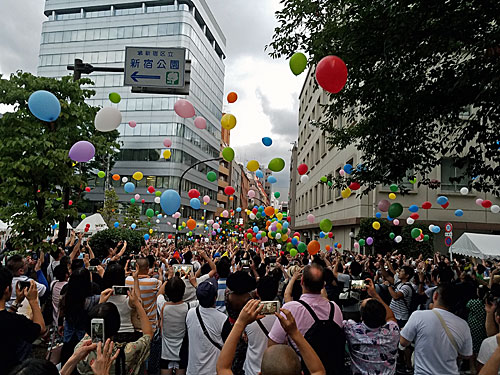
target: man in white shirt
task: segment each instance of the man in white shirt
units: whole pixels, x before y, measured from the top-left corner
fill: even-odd
[[[223,345],[222,330],[227,317],[222,313],[215,309],[215,304],[217,296],[217,283],[215,279],[211,278],[198,285],[196,293],[199,302],[199,306],[189,310],[186,319],[189,341],[189,357],[187,369],[187,375],[212,375],[216,373],[216,366],[217,360]]]
[[[196,301],[196,285],[201,283],[214,276],[216,272],[216,267],[213,261],[207,255],[204,251],[200,250],[199,254],[209,265],[211,269],[208,274],[202,275],[201,274],[202,267],[195,272],[196,282],[186,277],[183,279],[185,284],[185,292],[183,298],[184,302],[192,302]]]
[[[478,364],[477,368],[478,374],[481,369],[488,361],[497,349],[499,345],[498,339],[498,335],[494,335],[483,340],[479,352],[477,359]],[[495,312],[495,320],[497,324],[500,324],[500,305],[497,305]],[[497,373],[500,374],[500,371]]]
[[[12,284],[12,294],[10,300],[6,302],[6,308],[8,309],[16,299],[16,286],[19,281],[24,281],[24,282],[32,280],[27,276],[25,274],[27,267],[26,263],[22,256],[16,254],[16,255],[11,256],[7,262],[7,267],[13,275]],[[38,295],[40,297],[44,295],[47,289],[45,285],[35,281],[37,289]]]
[[[458,375],[457,356],[467,358],[472,356],[472,339],[468,323],[449,311],[456,305],[458,298],[455,288],[450,284],[440,284],[433,296],[434,310],[418,310],[412,314],[401,332],[400,343],[403,347],[409,346],[411,342],[415,342],[415,375]]]

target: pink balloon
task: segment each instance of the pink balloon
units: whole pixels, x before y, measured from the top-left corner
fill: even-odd
[[[135,194],[134,198],[136,199],[134,200],[139,200],[140,199],[140,195],[139,194]]]
[[[179,218],[180,218],[181,214],[178,212],[175,213],[171,216],[176,219]]]
[[[339,172],[340,176],[344,176],[345,175],[345,171],[342,169],[340,169]]]
[[[312,224],[313,222],[314,224],[315,218],[313,214],[309,214],[307,217],[308,222]]]
[[[483,201],[483,199],[479,198],[477,199],[476,200],[476,204],[480,206],[482,205]]]
[[[378,204],[378,207],[379,211],[383,212],[387,212],[390,206],[390,202],[389,201],[384,199],[385,200],[381,200]]]
[[[394,225],[397,226],[400,224],[400,223],[398,219],[394,219],[393,222]]]
[[[217,230],[218,228],[219,230],[220,226],[218,223],[214,223],[213,225],[213,229]]]
[[[129,123],[128,123],[131,128],[135,128],[137,125],[138,124],[134,121],[129,121]]]
[[[194,121],[195,126],[199,129],[206,129],[207,123],[206,125],[206,120],[202,117],[196,117]]]
[[[195,110],[193,105],[187,100],[183,99],[178,99],[174,106],[174,110],[177,114],[178,115],[183,118],[191,118],[195,116]]]
[[[360,243],[356,242],[355,241],[354,246],[357,250],[359,248],[359,244]]]
[[[248,197],[250,198],[254,198],[256,194],[255,191],[251,190],[249,190],[248,193]]]
[[[223,217],[227,218],[229,216],[229,212],[226,210],[225,209],[222,213]]]
[[[166,138],[163,142],[164,146],[167,147],[171,147],[172,143],[172,141],[168,138]]]
[[[206,194],[203,198],[203,200],[205,203],[209,203],[210,201],[210,197],[207,195]]]

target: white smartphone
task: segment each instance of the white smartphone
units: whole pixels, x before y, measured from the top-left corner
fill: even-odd
[[[277,301],[262,301],[258,304],[260,305],[264,306],[263,307],[260,313],[264,315],[269,315],[279,311],[279,302]]]
[[[174,274],[175,274],[180,271],[180,275],[181,277],[185,275],[186,274],[188,274],[193,271],[193,265],[178,264],[174,264],[173,266]]]
[[[95,318],[91,320],[91,338],[93,343],[103,342],[104,343],[105,342],[104,325],[104,319],[100,318]]]
[[[127,296],[129,294],[126,292],[131,291],[131,286],[113,286],[113,294],[116,295],[123,295]]]

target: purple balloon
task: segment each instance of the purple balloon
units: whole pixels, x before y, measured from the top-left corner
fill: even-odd
[[[373,243],[373,239],[372,237],[368,237],[366,240],[366,244],[368,245],[372,245]]]
[[[389,201],[384,199],[385,200],[381,200],[378,204],[378,207],[379,211],[383,212],[387,212],[390,206],[390,202]]]
[[[73,160],[79,162],[87,162],[93,158],[95,154],[95,148],[93,144],[87,141],[77,141],[71,148],[69,152],[69,157]]]

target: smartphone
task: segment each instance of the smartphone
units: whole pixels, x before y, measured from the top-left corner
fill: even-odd
[[[30,254],[32,259],[34,260],[38,260],[38,254],[37,252],[33,252]]]
[[[104,327],[104,319],[100,318],[93,318],[91,321],[91,338],[93,343],[103,342],[104,343],[105,342]]]
[[[248,267],[250,264],[250,260],[248,259],[241,259],[241,265],[244,267]]]
[[[123,285],[124,286],[118,285],[113,285],[113,295],[118,296],[126,296],[128,295],[127,291],[132,291],[132,287]]]
[[[275,264],[277,260],[277,257],[275,256],[271,256],[269,257],[270,261],[271,264]]]
[[[28,289],[29,289],[31,285],[30,281],[18,281],[19,288],[22,290],[27,288]]]
[[[264,315],[269,315],[279,311],[279,308],[278,301],[262,301],[258,304],[260,305],[264,306],[263,307],[260,313]]]
[[[159,267],[154,267],[153,271],[156,273],[160,272],[159,271]]]
[[[193,271],[193,265],[178,264],[174,264],[176,265],[173,265],[174,274],[178,273],[179,271],[181,274],[181,276],[184,276],[186,274],[188,274]]]
[[[97,266],[89,266],[88,268],[89,272],[97,272],[98,270]]]
[[[194,251],[192,252],[193,256],[197,256],[198,255],[198,251]]]
[[[136,260],[134,259],[130,261],[130,268],[132,271],[136,271]]]
[[[361,290],[366,289],[366,284],[365,280],[352,280],[351,283],[351,289],[356,290]]]

